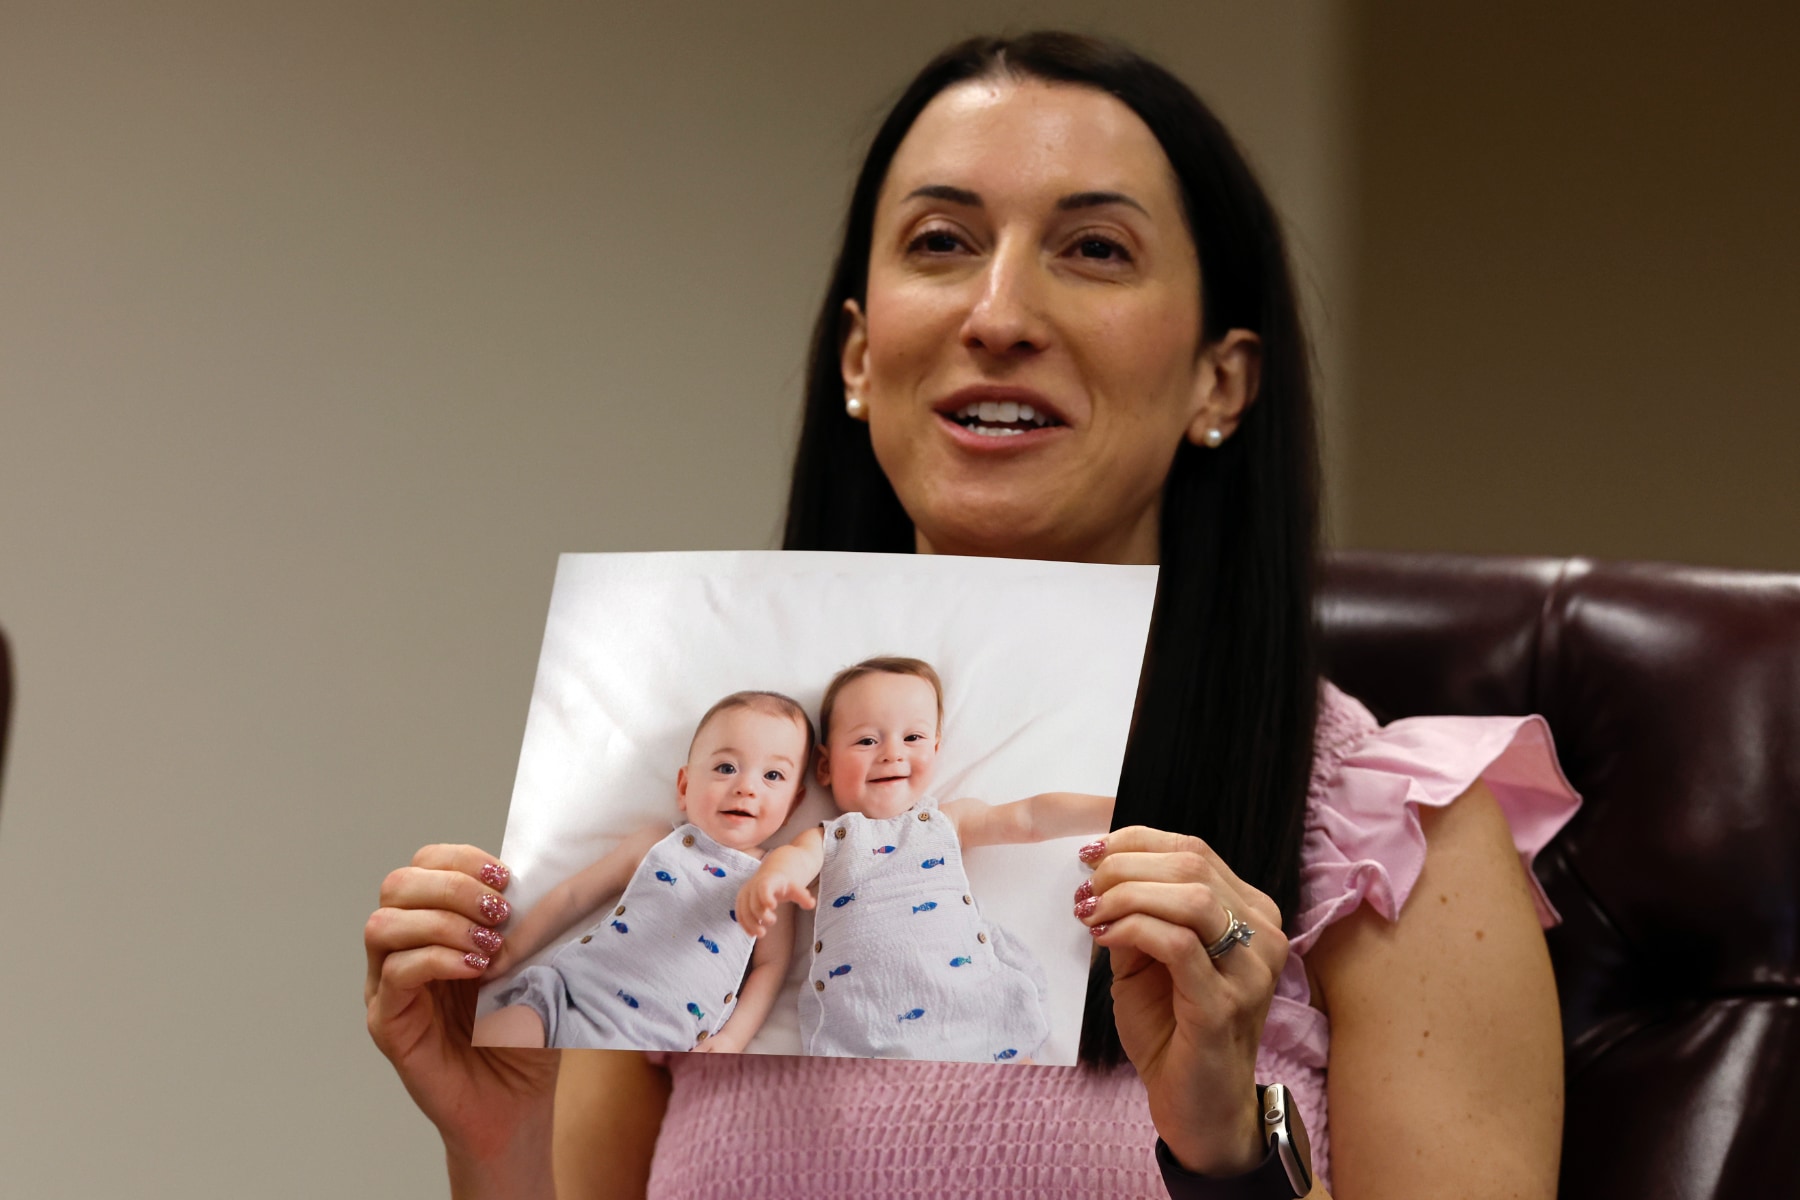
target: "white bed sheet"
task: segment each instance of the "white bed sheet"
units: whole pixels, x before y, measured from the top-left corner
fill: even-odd
[[[566,554],[559,561],[502,850],[515,876],[508,895],[520,915],[552,886],[605,853],[621,836],[649,822],[676,821],[675,780],[699,716],[719,697],[746,688],[791,694],[815,716],[830,676],[846,665],[882,653],[931,661],[944,682],[945,720],[934,793],[943,800],[972,795],[997,804],[1050,790],[1115,794],[1154,597],[1156,568],[922,556],[805,552],[708,553]],[[1069,910],[1083,872],[1074,853],[1085,837],[1035,845],[977,848],[965,855],[972,888],[987,918],[998,922],[1037,956],[1051,980],[1050,1037],[1035,1061],[1074,1064],[1092,942]],[[749,1052],[799,1054],[796,991],[806,978],[812,914],[800,911],[795,952],[785,989]],[[807,796],[770,847],[837,813],[827,792],[810,782]],[[547,959],[564,937],[530,961]]]

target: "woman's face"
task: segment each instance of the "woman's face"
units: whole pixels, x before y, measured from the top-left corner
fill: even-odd
[[[865,403],[875,454],[914,523],[921,551],[1124,562],[1155,562],[1161,489],[1183,437],[1199,442],[1215,426],[1228,436],[1255,383],[1255,336],[1238,331],[1202,348],[1199,263],[1171,166],[1148,127],[1121,101],[1089,87],[1001,79],[970,82],[944,91],[925,108],[895,154],[876,207],[865,307],[849,302],[842,366],[847,392]]]

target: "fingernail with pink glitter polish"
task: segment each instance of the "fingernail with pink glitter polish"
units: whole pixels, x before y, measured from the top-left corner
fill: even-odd
[[[1104,840],[1096,840],[1085,845],[1078,850],[1078,857],[1085,863],[1092,864],[1104,855],[1106,844]]]
[[[477,925],[471,927],[469,935],[470,939],[479,950],[491,956],[499,952],[504,942],[503,936],[493,930],[486,927]]]
[[[1110,927],[1110,923],[1103,923],[1089,927],[1090,934],[1095,938],[1102,936]]]
[[[1083,880],[1079,885],[1075,891],[1074,900],[1077,904],[1093,896],[1093,888],[1090,880]]]
[[[507,885],[510,879],[510,871],[503,865],[496,862],[488,862],[481,867],[478,876],[483,883],[497,890],[503,890]]]
[[[1078,901],[1074,906],[1074,911],[1077,918],[1084,920],[1093,915],[1100,903],[1099,899],[1089,896]]]
[[[484,971],[488,966],[491,960],[485,955],[471,951],[462,956],[467,966],[476,971]]]
[[[493,893],[482,895],[479,905],[482,919],[490,925],[496,925],[505,922],[510,913],[510,907],[505,899]]]

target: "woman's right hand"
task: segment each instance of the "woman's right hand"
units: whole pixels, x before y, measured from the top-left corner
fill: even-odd
[[[551,1178],[551,1116],[559,1058],[554,1052],[475,1048],[471,1042],[477,990],[490,961],[501,952],[510,908],[502,895],[510,873],[492,856],[472,846],[432,845],[417,851],[410,865],[391,872],[381,884],[380,906],[365,923],[367,1025],[374,1042],[393,1064],[413,1100],[441,1132],[449,1156],[453,1182],[468,1181],[456,1194],[532,1194]]]

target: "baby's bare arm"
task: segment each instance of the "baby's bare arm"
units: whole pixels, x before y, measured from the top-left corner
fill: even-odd
[[[815,905],[808,889],[823,865],[823,837],[821,828],[815,827],[797,836],[793,842],[769,852],[751,879],[740,889],[736,905],[740,926],[755,938],[770,934],[779,906],[790,902],[810,909]]]
[[[792,953],[797,923],[792,906],[783,905],[778,908],[770,932],[757,940],[750,962],[750,969],[738,992],[736,1009],[718,1033],[696,1048],[702,1052],[734,1053],[743,1051],[772,1010],[784,981]]]
[[[514,929],[507,933],[504,951],[505,963],[489,969],[491,974],[510,968],[544,947],[603,902],[621,892],[651,847],[669,832],[660,826],[648,826],[627,836],[612,851],[551,889],[535,904]]]
[[[1108,831],[1114,804],[1113,797],[1052,791],[1001,805],[990,805],[978,799],[960,799],[943,805],[941,811],[953,820],[963,847],[1040,842],[1070,836]]]

